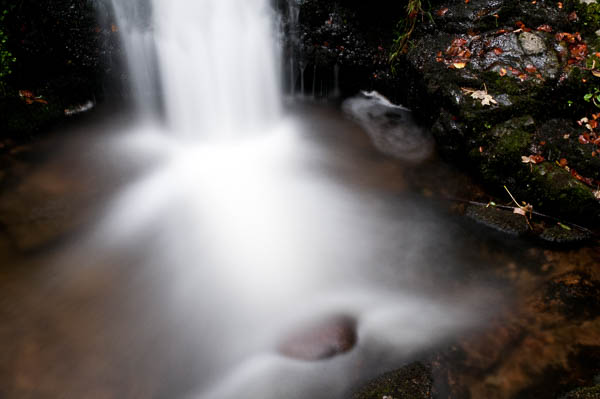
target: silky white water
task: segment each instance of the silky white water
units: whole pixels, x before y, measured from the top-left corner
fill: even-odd
[[[281,116],[281,108],[275,27],[272,16],[273,12],[268,0],[112,0],[127,57],[132,91],[137,108],[146,119],[163,108],[168,130],[179,136],[190,138],[216,138],[237,137],[266,130]]]
[[[495,296],[483,294],[481,286],[465,284],[457,294],[437,267],[452,271],[463,262],[451,248],[449,229],[411,198],[393,199],[386,189],[362,191],[360,170],[353,170],[351,179],[343,176],[356,161],[368,168],[372,154],[355,157],[351,151],[316,146],[319,137],[356,134],[357,126],[339,117],[332,123],[328,116],[286,115],[282,109],[278,55],[272,6],[268,0],[112,0],[126,56],[136,122],[123,128],[105,151],[115,163],[151,159],[149,166],[107,203],[98,223],[73,251],[60,258],[59,264],[84,265],[92,269],[117,268],[125,305],[152,306],[131,314],[121,329],[135,337],[127,348],[135,359],[150,351],[164,380],[153,381],[165,397],[181,397],[183,393],[202,398],[340,398],[356,383],[408,360],[410,356],[478,323],[482,316],[483,303]],[[314,319],[345,314],[357,320],[358,345],[350,353],[313,363],[285,357],[277,348],[288,332]],[[405,146],[403,158],[417,164],[430,154],[430,144],[411,126],[396,127],[396,139],[384,142],[390,154],[394,145]],[[374,105],[363,98],[352,108],[361,124],[377,123],[376,134],[389,122],[372,120],[394,113],[397,107],[381,101]],[[371,115],[372,105],[381,112]],[[121,345],[122,335],[113,339]],[[377,179],[372,171],[367,179]]]

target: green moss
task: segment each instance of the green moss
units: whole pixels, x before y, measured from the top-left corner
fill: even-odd
[[[578,24],[581,31],[585,33],[593,33],[600,28],[600,4],[596,2],[588,4],[584,3],[579,0],[566,0],[565,5],[568,12],[576,11],[578,18]]]

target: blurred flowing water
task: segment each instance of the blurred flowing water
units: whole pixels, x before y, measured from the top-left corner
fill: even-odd
[[[132,77],[132,92],[139,106],[134,121],[90,122],[30,173],[26,174],[17,190],[20,200],[4,199],[1,207],[15,215],[22,201],[41,211],[43,231],[21,220],[4,224],[13,243],[2,249],[4,261],[21,267],[4,272],[2,312],[11,325],[0,330],[3,341],[16,343],[4,360],[13,370],[3,384],[6,397],[235,398],[343,398],[352,387],[484,324],[506,305],[498,280],[481,269],[494,267],[495,258],[473,249],[478,238],[415,190],[406,172],[421,168],[436,173],[429,138],[409,121],[407,110],[365,95],[346,106],[362,128],[334,110],[295,105],[284,111],[278,86],[276,38],[268,0],[158,0],[148,3],[114,0]],[[348,352],[326,360],[312,362],[285,357],[277,348],[288,335],[316,319],[340,315],[356,319],[358,344]],[[89,215],[74,234],[24,255],[14,249],[26,247],[63,217],[66,231],[84,208]],[[363,127],[374,143],[399,159],[388,158],[373,149]],[[397,139],[380,141],[389,126]],[[51,200],[57,203],[59,211],[44,207]],[[445,176],[439,184],[454,184]],[[164,120],[155,117],[164,109]]]

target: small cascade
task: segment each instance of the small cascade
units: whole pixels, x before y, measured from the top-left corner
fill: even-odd
[[[131,89],[141,114],[151,115],[161,97],[168,129],[178,136],[190,138],[213,138],[236,137],[246,131],[262,131],[279,118],[281,109],[279,77],[273,18],[269,0],[180,0],[176,2],[165,0],[112,0],[118,18],[131,76]]]

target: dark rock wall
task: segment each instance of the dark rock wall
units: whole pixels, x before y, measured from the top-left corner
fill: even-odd
[[[118,27],[111,22],[111,11],[104,0],[21,0],[16,2],[3,0],[0,8],[8,10],[3,29],[8,35],[7,47],[16,59],[12,74],[6,79],[7,89],[5,95],[0,99],[2,111],[0,118],[0,130],[3,136],[28,136],[62,119],[65,109],[90,101],[99,102],[120,92]],[[34,95],[42,97],[47,103],[27,104],[19,98],[19,91],[28,90]]]

